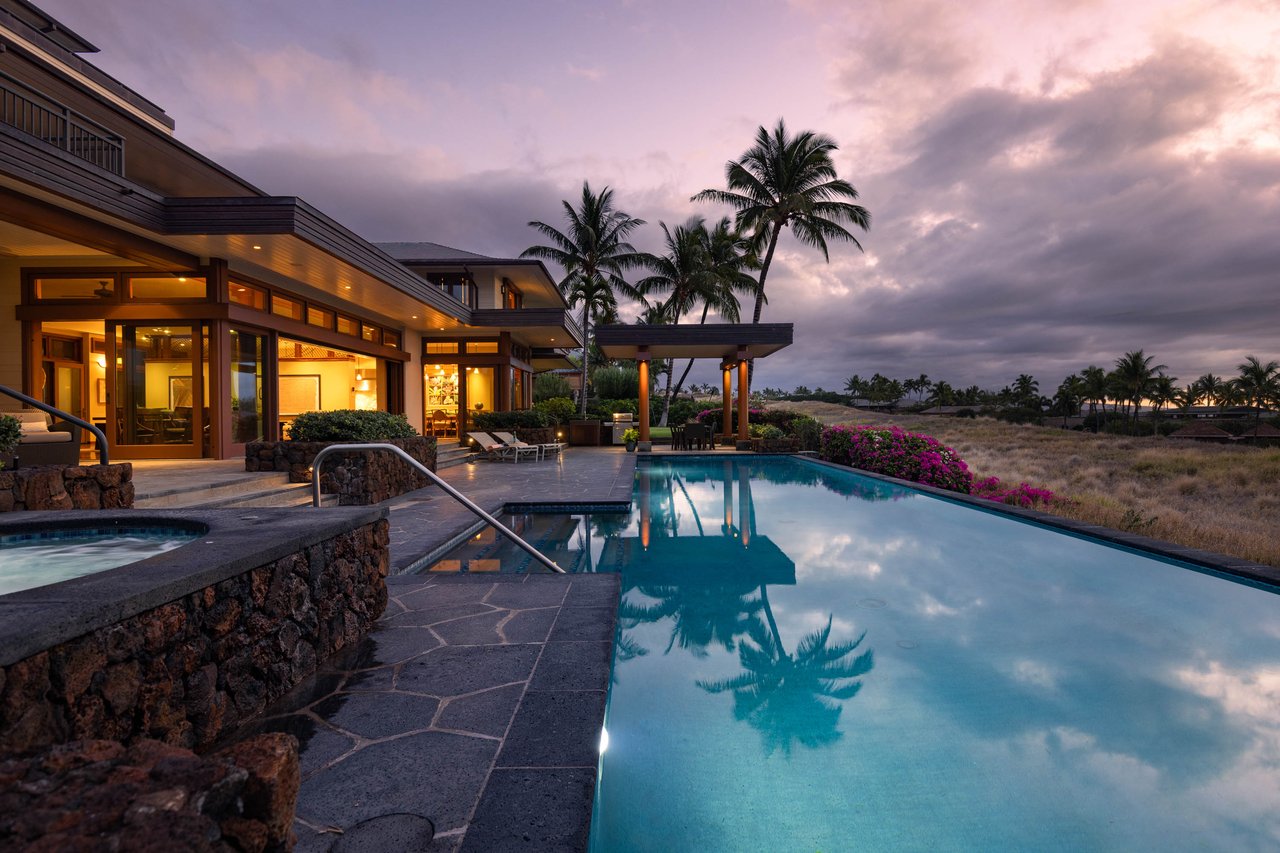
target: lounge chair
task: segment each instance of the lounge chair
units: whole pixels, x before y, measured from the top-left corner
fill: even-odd
[[[81,427],[62,421],[50,426],[50,418],[42,411],[28,411],[9,413],[0,412],[0,414],[11,414],[19,420],[21,432],[19,444],[14,448],[12,455],[18,457],[18,463],[24,467],[47,465],[61,465],[74,466],[79,464]],[[13,466],[12,460],[7,460],[6,465]]]
[[[539,451],[540,457],[544,458],[549,453],[554,453],[559,454],[563,449],[565,445],[559,442],[554,442],[531,444],[522,441],[518,439],[511,433],[494,431],[493,435],[501,441],[510,446],[536,447]]]
[[[468,437],[479,447],[481,452],[488,458],[492,460],[500,460],[509,459],[518,463],[520,456],[532,453],[536,461],[539,455],[538,448],[531,446],[521,447],[504,444],[486,433],[482,432],[467,432]]]

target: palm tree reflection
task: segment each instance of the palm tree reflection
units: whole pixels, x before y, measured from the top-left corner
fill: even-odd
[[[749,639],[738,644],[739,659],[744,671],[736,676],[718,681],[698,681],[698,686],[711,693],[732,691],[734,696],[734,716],[760,731],[767,756],[779,749],[789,756],[794,742],[810,748],[831,745],[843,735],[837,727],[842,710],[840,702],[854,697],[863,685],[858,679],[874,667],[873,654],[870,650],[850,659],[865,638],[865,632],[855,640],[829,645],[833,618],[829,616],[827,624],[802,638],[794,655],[787,653],[771,617],[768,625],[756,618],[749,631]]]

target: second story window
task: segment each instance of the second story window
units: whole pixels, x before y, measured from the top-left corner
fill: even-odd
[[[504,278],[502,286],[502,306],[504,309],[511,310],[522,308],[523,304],[523,293],[508,279]]]
[[[474,280],[468,273],[432,273],[425,276],[426,280],[443,292],[458,301],[472,308],[478,307],[478,290]]]

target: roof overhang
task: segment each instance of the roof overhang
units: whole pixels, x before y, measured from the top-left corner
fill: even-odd
[[[595,330],[595,342],[606,358],[633,359],[643,353],[652,358],[708,358],[729,360],[762,358],[789,346],[793,337],[793,324],[767,324],[643,325],[600,325]]]
[[[553,349],[534,348],[530,361],[534,371],[539,373],[554,370],[567,370],[577,367],[564,353]]]
[[[533,347],[556,348],[577,348],[582,346],[582,333],[568,310],[556,308],[524,308],[511,310],[501,309],[474,309],[471,313],[471,326],[480,328],[491,327],[510,332],[515,341]]]

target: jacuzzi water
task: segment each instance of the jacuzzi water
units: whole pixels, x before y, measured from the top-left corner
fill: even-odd
[[[1274,850],[1280,841],[1280,596],[1265,588],[799,460],[654,461],[639,468],[630,514],[520,515],[509,519],[523,535],[571,571],[621,572],[623,593],[591,839],[593,851],[1093,850]],[[536,571],[539,567],[487,530],[438,565],[440,570]]]
[[[51,584],[136,562],[181,546],[198,536],[196,532],[171,528],[138,527],[115,529],[81,529],[0,536],[0,595]]]

